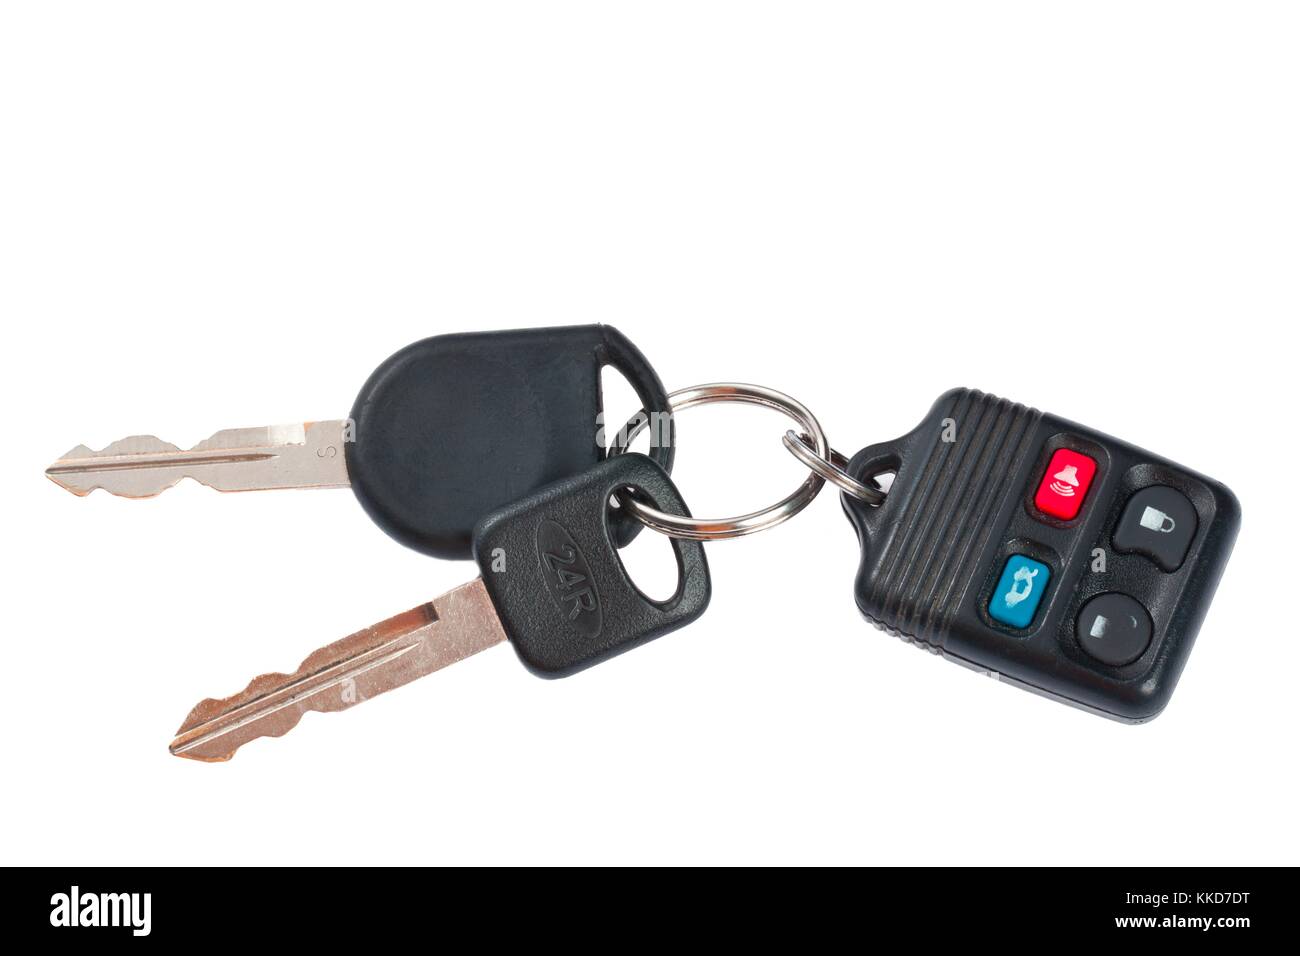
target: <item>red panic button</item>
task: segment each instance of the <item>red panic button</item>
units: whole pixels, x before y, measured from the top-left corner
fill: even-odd
[[[1077,516],[1096,471],[1096,463],[1094,459],[1066,448],[1059,448],[1054,453],[1043,476],[1034,499],[1035,506],[1042,512],[1064,520],[1070,520]]]

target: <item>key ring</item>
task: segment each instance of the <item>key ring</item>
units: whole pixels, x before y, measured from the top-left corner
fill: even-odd
[[[817,496],[824,484],[824,478],[815,469],[794,492],[769,507],[744,515],[721,519],[690,518],[660,511],[624,491],[617,495],[619,505],[634,518],[652,529],[669,536],[699,541],[738,537],[775,527],[801,511]],[[818,421],[806,407],[790,396],[763,386],[740,383],[715,383],[680,389],[668,395],[669,408],[673,414],[700,405],[724,402],[738,402],[768,408],[782,413],[794,421],[811,439],[813,449],[823,458],[831,454],[830,446]],[[608,451],[610,457],[626,452],[632,441],[650,423],[644,409],[631,418],[616,436]]]
[[[847,473],[848,459],[832,447],[825,458],[813,450],[811,439],[805,434],[800,434],[788,429],[783,437],[783,444],[798,460],[815,473],[830,481],[846,493],[872,505],[879,505],[884,501],[885,493],[853,478]]]

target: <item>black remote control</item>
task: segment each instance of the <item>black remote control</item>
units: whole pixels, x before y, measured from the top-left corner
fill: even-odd
[[[1159,714],[1172,694],[1231,551],[1240,523],[1240,508],[1234,494],[1222,484],[1134,446],[1066,420],[976,390],[958,389],[942,394],[922,423],[905,437],[864,448],[849,462],[848,473],[864,481],[891,471],[895,476],[884,502],[876,507],[844,494],[843,505],[858,534],[863,555],[855,586],[857,605],[868,620],[891,633],[1023,687],[1123,721],[1142,722]]]

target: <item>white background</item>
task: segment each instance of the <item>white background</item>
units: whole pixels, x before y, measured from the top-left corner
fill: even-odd
[[[1296,863],[1295,383],[1300,160],[1296,13],[1285,4],[243,3],[6,4],[0,31],[0,313],[3,318],[4,528],[3,859],[16,863]],[[844,452],[908,431],[944,388],[971,384],[1085,422],[1224,480],[1243,500],[1244,531],[1171,707],[1150,726],[1121,726],[1012,689],[910,648],[862,623],[851,596],[857,544],[831,491],[778,531],[710,546],[714,603],[697,625],[565,682],[539,681],[502,647],[342,715],[310,716],[287,738],[253,743],[224,766],[173,759],[165,745],[191,706],[473,576],[471,564],[431,561],[386,539],[344,490],[222,495],[188,482],[151,501],[69,496],[41,474],[67,448],[148,432],[188,447],[217,428],[343,417],[371,368],[407,342],[439,332],[588,322],[614,323],[644,349],[670,388],[729,378],[771,384],[807,402]],[[802,472],[778,443],[786,423],[763,412],[711,407],[681,417],[678,483],[697,515],[750,511],[794,487]],[[642,535],[630,560],[652,578],[667,545]],[[615,418],[634,409],[626,388],[608,389]]]

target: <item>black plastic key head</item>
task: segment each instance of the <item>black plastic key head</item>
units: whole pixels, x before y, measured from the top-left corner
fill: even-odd
[[[650,600],[633,583],[619,558],[609,504],[612,493],[629,487],[658,509],[686,516],[686,506],[665,471],[642,454],[620,455],[538,492],[483,519],[474,533],[474,554],[487,590],[507,635],[523,663],[540,676],[559,677],[576,672],[690,623],[705,611],[712,591],[702,543],[673,538],[679,584],[673,596],[663,601]]]
[[[354,404],[355,440],[346,446],[348,477],[356,496],[371,518],[393,538],[423,553],[444,558],[469,558],[473,526],[481,517],[548,484],[587,469],[602,459],[605,450],[597,443],[598,417],[602,413],[601,369],[611,365],[626,376],[647,411],[665,412],[669,406],[661,381],[639,350],[617,330],[604,324],[436,336],[416,343],[391,356],[370,376]],[[666,437],[652,448],[652,457],[667,470],[672,470],[671,424]],[[613,534],[624,545],[637,531],[636,523],[619,515]]]
[[[1134,446],[1072,422],[978,391],[958,388],[941,396],[919,427],[898,440],[868,447],[853,457],[847,470],[860,481],[892,470],[896,477],[879,508],[843,495],[844,508],[858,533],[863,553],[854,593],[863,616],[887,631],[1025,687],[1125,721],[1144,721],[1160,713],[1172,694],[1231,551],[1241,519],[1238,501],[1226,486]]]

